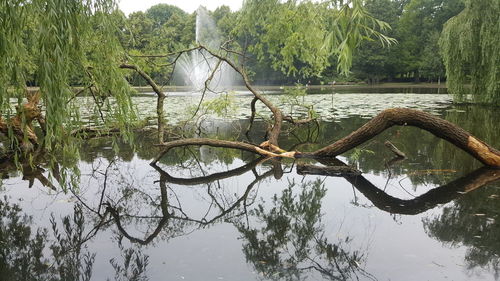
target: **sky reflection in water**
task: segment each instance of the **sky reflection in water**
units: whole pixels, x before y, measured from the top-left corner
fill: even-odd
[[[244,152],[204,147],[192,147],[170,151],[155,168],[148,165],[157,152],[146,135],[138,136],[135,153],[124,145],[116,156],[109,139],[95,139],[85,144],[79,165],[82,176],[77,189],[66,193],[49,189],[35,179],[33,188],[14,171],[2,181],[0,211],[0,276],[6,280],[88,280],[129,280],[227,280],[498,280],[500,191],[497,172],[480,168],[480,163],[454,147],[418,129],[404,127],[391,129],[354,151],[349,152],[339,158],[343,163],[361,169],[363,176],[333,177],[297,174],[297,167],[307,164],[322,165],[307,160],[291,161],[263,160]],[[325,116],[325,122],[290,131],[280,142],[285,148],[312,150],[349,133],[386,105],[418,108],[433,112],[463,127],[496,147],[500,147],[500,134],[495,127],[500,121],[495,109],[451,106],[446,96],[430,95],[335,94],[307,96]],[[244,113],[236,113],[234,122],[208,121],[201,131],[207,135],[234,136],[244,140]],[[407,154],[408,160],[391,162],[393,155],[382,145],[387,138]],[[250,137],[257,142],[262,138],[263,123],[258,123]]]

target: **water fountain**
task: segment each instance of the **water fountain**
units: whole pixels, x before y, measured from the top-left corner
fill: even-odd
[[[194,91],[201,91],[204,87],[205,82],[217,64],[218,60],[205,51],[200,50],[184,54],[179,58],[175,75],[181,78],[185,85],[191,86]],[[214,50],[220,47],[222,43],[220,33],[214,21],[210,16],[206,8],[200,6],[196,12],[196,42]],[[222,90],[232,88],[238,79],[237,74],[228,64],[222,63],[218,68],[212,80],[208,86],[212,90]]]

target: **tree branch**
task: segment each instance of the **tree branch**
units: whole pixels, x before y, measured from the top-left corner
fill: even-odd
[[[161,145],[164,141],[165,120],[164,115],[164,101],[166,96],[160,88],[150,76],[139,68],[137,65],[127,64],[121,64],[119,68],[126,69],[130,69],[134,70],[147,81],[148,84],[150,85],[157,96],[157,116],[158,136],[158,140]]]
[[[482,141],[473,136],[468,132],[450,122],[425,112],[417,110],[400,108],[394,108],[385,110],[354,132],[330,145],[311,153],[309,156],[318,157],[334,157],[343,153],[371,139],[391,127],[396,125],[401,126],[412,126],[420,128],[429,132],[440,138],[444,139],[473,156],[487,166],[496,167],[500,167],[500,152]]]

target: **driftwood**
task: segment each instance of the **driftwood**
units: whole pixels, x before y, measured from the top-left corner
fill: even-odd
[[[131,69],[137,72],[151,87],[157,96],[157,112],[158,140],[161,145],[164,139],[165,123],[164,105],[164,101],[166,97],[165,93],[162,90],[149,75],[139,68],[138,66],[130,64],[121,64],[119,68],[126,69]]]

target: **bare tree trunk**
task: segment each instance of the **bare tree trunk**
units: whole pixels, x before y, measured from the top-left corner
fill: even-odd
[[[245,71],[236,65],[228,59],[210,50],[203,46],[199,47],[212,55],[220,60],[225,62],[232,68],[242,76],[246,88],[272,112],[274,119],[273,126],[268,136],[268,141],[260,145],[262,147],[269,147],[271,151],[276,147],[278,147],[278,138],[281,131],[282,124],[283,120],[283,115],[280,109],[275,106],[266,98],[262,95],[252,86],[248,77]]]
[[[249,126],[246,132],[247,136],[250,133],[251,129],[252,128],[256,113],[256,103],[258,100],[258,98],[254,97],[252,100],[250,105],[251,109],[251,114],[249,122]]]
[[[420,128],[429,132],[440,138],[447,140],[459,148],[465,151],[486,165],[493,167],[500,167],[500,152],[472,135],[463,129],[457,126],[452,123],[425,112],[411,109],[395,108],[383,111],[357,130],[332,144],[314,152],[309,155],[305,154],[304,156],[323,157],[334,157],[343,153],[371,139],[385,130],[395,125],[404,126],[412,126]]]
[[[164,101],[166,96],[160,88],[150,76],[139,68],[139,67],[135,65],[125,64],[121,64],[119,68],[123,68],[135,70],[138,74],[144,78],[151,87],[157,96],[157,116],[158,136],[158,140],[161,145],[164,141],[165,122],[164,107]]]
[[[284,157],[293,158],[296,152],[289,152],[277,153],[269,151],[263,148],[256,145],[251,144],[237,141],[230,141],[214,139],[206,138],[190,138],[188,139],[184,139],[167,142],[161,145],[164,149],[151,163],[151,165],[155,165],[170,149],[177,147],[181,147],[191,145],[205,145],[215,147],[220,147],[237,149],[251,152],[265,156],[272,157]]]

